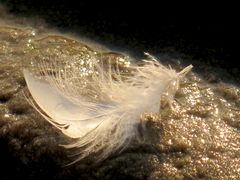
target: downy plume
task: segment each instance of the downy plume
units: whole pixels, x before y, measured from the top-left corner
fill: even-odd
[[[110,61],[103,61],[95,59],[85,67],[70,67],[53,60],[46,63],[43,59],[37,66],[39,74],[24,68],[24,75],[27,85],[32,97],[29,99],[34,108],[51,124],[62,131],[66,135],[72,138],[77,138],[74,142],[63,146],[67,148],[79,148],[79,153],[74,162],[79,161],[94,153],[99,161],[103,160],[113,153],[126,148],[133,138],[138,137],[138,126],[140,123],[140,116],[144,113],[159,113],[161,95],[165,95],[170,105],[179,86],[179,81],[191,70],[192,66],[191,64],[178,73],[174,70],[166,67],[161,64],[153,57],[146,53],[148,60],[143,60],[141,65],[134,64],[130,64],[127,71],[122,71],[118,64],[113,65]]]

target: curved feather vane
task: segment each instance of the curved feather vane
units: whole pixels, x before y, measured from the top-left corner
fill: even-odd
[[[47,63],[42,61],[38,67],[42,75],[37,75],[28,70],[24,70],[24,76],[29,90],[32,96],[34,106],[43,117],[69,137],[76,138],[76,142],[64,146],[67,148],[79,148],[79,155],[75,161],[78,161],[94,153],[99,155],[98,160],[106,159],[110,154],[126,147],[133,138],[139,134],[137,128],[140,121],[141,113],[150,112],[158,113],[160,104],[160,99],[163,94],[167,95],[170,104],[179,85],[179,80],[193,67],[190,65],[178,73],[162,65],[149,54],[150,60],[144,60],[142,66],[132,65],[128,68],[128,72],[122,72],[118,65],[114,66],[108,61],[103,62],[94,59],[86,72],[86,67],[71,67],[67,66],[63,66],[55,62]]]

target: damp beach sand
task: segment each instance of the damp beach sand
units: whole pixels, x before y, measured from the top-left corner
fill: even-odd
[[[70,152],[58,145],[66,143],[69,139],[42,118],[28,103],[24,95],[27,91],[26,84],[23,77],[22,68],[33,58],[44,58],[47,52],[48,57],[61,57],[65,59],[76,61],[80,58],[91,57],[91,52],[100,52],[113,61],[120,57],[126,57],[125,53],[117,52],[85,40],[50,30],[44,22],[40,21],[36,22],[30,21],[26,18],[18,18],[14,15],[7,13],[5,9],[1,7],[0,21],[2,21],[0,27],[0,152],[1,168],[0,179],[12,179],[16,178],[39,179],[127,179],[240,179],[240,91],[239,84],[232,84],[239,79],[220,68],[216,74],[214,68],[203,63],[199,65],[195,59],[181,57],[180,64],[176,56],[160,54],[160,61],[165,64],[169,64],[179,71],[186,64],[191,62],[195,67],[180,84],[180,87],[176,94],[173,109],[163,105],[159,114],[147,114],[141,118],[146,124],[146,129],[143,133],[142,143],[132,143],[130,147],[119,153],[112,156],[99,164],[91,165],[91,158],[70,166],[64,166],[73,157],[69,157]]]

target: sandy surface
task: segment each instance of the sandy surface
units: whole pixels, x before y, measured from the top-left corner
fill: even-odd
[[[138,179],[240,179],[240,92],[239,87],[223,82],[218,74],[202,72],[197,73],[193,70],[181,83],[180,89],[176,92],[176,99],[172,110],[167,106],[161,108],[160,114],[148,115],[145,119],[147,128],[143,133],[143,139],[141,143],[132,143],[129,148],[119,154],[115,154],[100,164],[91,165],[91,158],[73,165],[64,167],[72,158],[66,150],[58,145],[70,140],[44,120],[27,102],[24,95],[27,91],[25,82],[21,70],[36,57],[41,58],[48,52],[48,56],[63,56],[76,61],[85,55],[90,51],[107,52],[107,48],[84,41],[62,34],[53,32],[45,27],[44,23],[40,26],[29,22],[25,19],[20,19],[10,15],[2,13],[1,15],[4,20],[0,26],[0,139],[1,179],[19,178],[36,179],[50,178],[55,179],[121,179],[125,178]],[[173,67],[179,69],[181,65],[174,59],[169,61]],[[106,54],[113,59],[121,54]],[[82,50],[86,43],[90,49]],[[209,70],[209,67],[204,70]]]

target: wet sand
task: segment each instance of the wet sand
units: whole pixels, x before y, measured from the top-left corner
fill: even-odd
[[[52,31],[44,23],[39,26],[25,19],[18,18],[12,15],[2,13],[0,29],[0,140],[1,178],[6,179],[17,178],[38,179],[46,178],[59,179],[121,179],[125,178],[138,179],[240,179],[240,92],[239,85],[226,82],[224,71],[217,73],[211,73],[211,67],[201,66],[206,72],[192,71],[181,83],[180,88],[177,92],[172,110],[167,106],[162,106],[159,114],[147,114],[144,118],[146,129],[143,133],[143,139],[141,143],[132,143],[130,147],[119,154],[115,154],[100,164],[91,165],[91,158],[71,166],[63,167],[71,158],[66,150],[58,145],[66,143],[69,139],[49,124],[29,105],[24,96],[27,91],[26,85],[22,73],[22,68],[31,62],[32,58],[42,58],[47,51],[49,57],[63,57],[75,61],[86,55],[91,51],[104,52],[112,52],[109,48],[84,40]],[[183,64],[189,63],[189,60],[181,59],[179,64],[176,58],[167,58],[166,63],[179,70]],[[118,56],[126,56],[125,53],[117,52],[120,54],[106,54],[113,60]],[[84,48],[87,44],[88,49]]]

